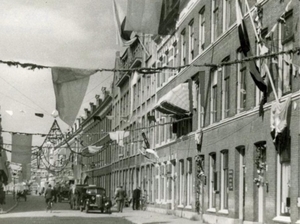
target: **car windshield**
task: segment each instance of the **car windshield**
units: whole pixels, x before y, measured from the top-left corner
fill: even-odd
[[[105,194],[105,190],[100,188],[95,188],[91,189],[87,189],[86,193],[87,192],[89,194],[99,194],[104,195]]]

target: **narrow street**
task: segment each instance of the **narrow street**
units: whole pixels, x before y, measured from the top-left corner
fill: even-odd
[[[40,196],[30,196],[29,194],[26,203],[23,198],[20,200],[18,206],[11,211],[10,213],[6,214],[2,214],[0,217],[0,223],[4,224],[23,223],[21,224],[41,223],[46,224],[55,223],[59,224],[60,223],[69,224],[67,223],[77,224],[81,224],[87,222],[90,224],[99,223],[101,218],[101,223],[109,224],[118,223],[133,223],[126,220],[122,217],[117,217],[112,214],[102,214],[95,211],[87,214],[78,210],[71,210],[68,202],[58,203],[54,204],[52,212],[47,212],[45,208],[45,202],[44,197]]]
[[[68,202],[59,203],[55,203],[52,212],[46,212],[44,196],[33,196],[29,195],[26,202],[21,198],[17,206],[5,214],[0,214],[0,224],[16,224],[14,223],[30,224],[34,223],[38,224],[42,223],[43,224],[82,224],[86,223],[91,224],[96,223],[113,224],[117,223],[128,224],[132,223],[139,224],[169,223],[176,224],[180,224],[182,223],[189,224],[202,223],[200,222],[178,217],[177,216],[164,214],[148,211],[134,210],[130,207],[126,207],[123,209],[123,213],[118,213],[115,206],[112,209],[112,214],[103,214],[97,211],[92,211],[89,213],[81,212],[78,210],[71,210]],[[11,194],[7,198],[8,202],[13,202]],[[12,205],[15,203],[9,203]]]

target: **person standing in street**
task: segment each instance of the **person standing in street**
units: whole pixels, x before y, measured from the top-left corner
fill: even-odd
[[[133,201],[132,200],[133,205],[132,206],[133,210],[139,210],[140,206],[140,199],[141,191],[139,187],[137,187],[137,188],[133,190],[133,199],[132,197]]]
[[[123,212],[124,202],[126,197],[126,193],[122,186],[120,186],[117,190],[115,195],[115,199],[117,202],[117,206],[118,212]]]
[[[47,208],[46,206],[46,211],[48,211],[49,205],[48,206],[49,201],[51,204],[53,193],[53,192],[51,184],[49,184],[48,187],[45,192],[45,200],[46,204]]]

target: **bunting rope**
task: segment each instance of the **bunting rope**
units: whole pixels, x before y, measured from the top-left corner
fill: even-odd
[[[42,137],[57,137],[65,135],[63,134],[59,134],[51,135],[43,133],[37,133],[21,132],[17,132],[5,130],[2,130],[2,132],[13,134],[33,135],[40,135]],[[134,131],[139,130],[156,127],[157,126],[161,126],[174,123],[178,123],[178,122],[186,120],[191,119],[191,117],[186,117],[188,118],[184,118],[169,122],[167,122],[160,124],[152,125],[147,127],[143,127],[131,129],[128,131]],[[80,135],[98,135],[102,133],[108,133],[106,132],[92,132],[90,133],[83,133]],[[38,146],[31,146],[34,147],[40,147]]]
[[[300,54],[300,47],[295,47],[294,49],[268,54],[256,56],[248,57],[244,58],[244,59],[225,62],[220,63],[220,64],[209,63],[199,64],[188,64],[180,66],[171,67],[169,66],[165,66],[154,68],[148,68],[144,67],[142,68],[120,69],[112,68],[114,69],[103,68],[99,69],[95,69],[95,71],[100,72],[105,72],[103,71],[112,72],[134,72],[136,71],[143,74],[153,74],[161,72],[163,70],[179,70],[183,69],[187,67],[220,67],[229,65],[236,64],[248,61],[262,59],[284,54],[296,54],[294,53]],[[50,67],[51,66],[47,66],[30,63],[24,63],[12,61],[6,61],[0,60],[0,63],[5,64],[9,66],[13,66],[17,67],[28,68],[29,70],[40,69],[45,69],[54,68],[54,66]]]

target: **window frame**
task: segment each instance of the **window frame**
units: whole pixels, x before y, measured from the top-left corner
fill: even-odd
[[[205,5],[199,12],[199,42],[198,40],[199,44],[199,56],[205,49],[205,22],[206,24],[205,17]]]

